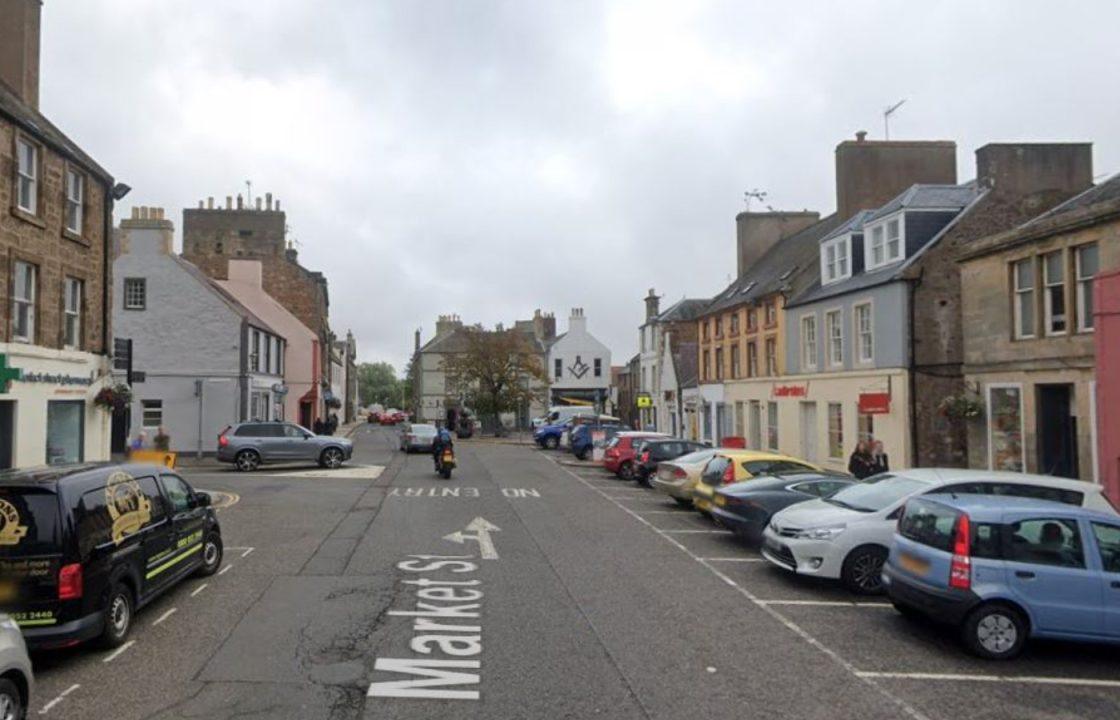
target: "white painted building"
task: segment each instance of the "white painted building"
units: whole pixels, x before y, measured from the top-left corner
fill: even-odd
[[[588,332],[583,308],[574,308],[570,316],[568,331],[560,336],[549,346],[547,368],[551,384],[551,401],[553,405],[572,404],[589,401],[602,408],[609,397],[611,353],[608,347]]]

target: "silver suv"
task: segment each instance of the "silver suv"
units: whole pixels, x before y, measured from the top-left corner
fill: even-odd
[[[302,427],[291,423],[277,422],[247,422],[229,426],[219,434],[217,456],[220,461],[234,463],[239,471],[253,471],[263,463],[273,463],[316,462],[325,468],[334,469],[352,457],[353,445],[349,439],[332,436],[318,436]]]
[[[6,615],[0,614],[0,720],[24,720],[29,705],[33,681],[32,669],[21,632],[17,623]]]

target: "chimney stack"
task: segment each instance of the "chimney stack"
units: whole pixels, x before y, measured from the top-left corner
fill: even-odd
[[[953,141],[868,141],[864,131],[860,131],[854,140],[843,141],[835,149],[835,171],[837,213],[845,220],[860,211],[878,208],[914,184],[957,184],[956,145]]]
[[[736,217],[736,227],[738,262],[737,268],[739,277],[743,276],[763,254],[779,241],[804,229],[818,222],[820,218],[819,212],[806,211],[793,211],[741,212]]]
[[[646,320],[648,321],[659,315],[659,305],[660,297],[655,294],[654,288],[650,288],[648,294],[645,299],[646,313]]]
[[[174,224],[166,218],[163,208],[144,206],[132,206],[130,217],[120,221],[119,246],[122,253],[142,252],[154,250],[159,253],[167,255],[173,254],[173,246]]]
[[[1092,147],[1090,143],[991,143],[976,150],[977,176],[980,185],[1001,196],[1016,196],[1051,195],[1054,203],[1087,189],[1093,184]]]
[[[0,81],[14,91],[24,103],[37,110],[39,105],[40,36],[41,0],[0,0],[0,58]]]
[[[258,196],[255,200],[255,208],[258,212],[262,210],[262,199]]]
[[[213,196],[208,196],[207,201],[207,209],[209,210],[213,210],[214,208],[214,200]]]
[[[416,329],[414,333],[414,351],[419,352],[421,345],[421,333],[420,329]]]

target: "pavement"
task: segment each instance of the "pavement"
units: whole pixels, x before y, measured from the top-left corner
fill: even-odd
[[[503,444],[464,441],[456,445],[460,464],[449,482],[435,476],[429,456],[399,453],[394,429],[366,425],[354,429],[355,457],[342,471],[267,466],[252,474],[206,468],[183,470],[190,483],[230,498],[219,511],[226,547],[223,570],[212,578],[187,580],[139,613],[130,644],[112,653],[84,647],[35,658],[38,683],[31,714],[48,718],[431,719],[763,717],[801,719],[1114,718],[1120,715],[1120,656],[1115,647],[1036,642],[1015,662],[992,664],[965,655],[949,630],[905,620],[881,599],[852,597],[834,584],[802,581],[772,567],[726,532],[653,491],[615,480],[593,465],[561,466],[562,454]]]

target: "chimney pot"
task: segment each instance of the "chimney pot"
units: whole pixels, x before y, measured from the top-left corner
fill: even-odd
[[[211,209],[210,210],[214,209],[214,200],[213,196],[208,196],[207,201],[207,209]]]
[[[242,195],[238,193],[237,198],[237,209],[239,210],[243,209],[244,205],[244,199]]]
[[[270,212],[273,208],[273,201],[272,192],[268,192],[266,195],[266,207]]]
[[[134,219],[139,219],[139,207],[135,206],[133,206],[131,210],[131,218]]]
[[[857,142],[864,142],[867,135],[867,131],[861,130],[856,132],[856,138]]]
[[[258,196],[255,200],[256,211],[260,211],[262,208],[262,199]]]
[[[275,204],[275,209],[278,213],[281,210],[280,201],[279,199],[276,199]]]
[[[198,209],[204,209],[204,202],[203,200],[199,200],[198,207]]]
[[[226,196],[226,209],[231,211],[232,207],[232,197],[230,196]]]

